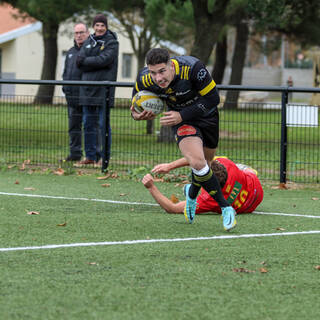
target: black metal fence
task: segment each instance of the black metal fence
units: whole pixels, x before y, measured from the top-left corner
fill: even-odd
[[[319,106],[312,106],[307,101],[288,103],[288,94],[296,92],[316,93],[320,94],[320,88],[273,87],[218,86],[222,99],[220,106],[220,140],[217,154],[225,156],[238,163],[248,164],[259,171],[260,179],[309,183],[320,183],[320,149]],[[54,97],[52,105],[35,104],[33,96],[2,95],[0,102],[0,165],[5,165],[27,163],[32,165],[51,166],[57,167],[62,165],[60,161],[69,154],[67,105],[64,97]],[[107,112],[112,128],[111,158],[107,168],[116,171],[128,170],[151,169],[155,164],[174,160],[181,156],[179,151],[171,136],[165,129],[160,127],[159,118],[154,121],[151,132],[145,121],[132,121],[129,110],[131,97],[116,99],[115,107]],[[246,92],[273,92],[279,95],[273,102],[259,101],[259,94],[251,101],[240,99],[232,109],[224,99],[225,93],[230,90],[241,93]],[[37,84],[102,85],[121,87],[132,87],[132,83],[103,82],[57,81],[9,80],[0,79],[0,83],[20,85],[25,84],[33,85]]]

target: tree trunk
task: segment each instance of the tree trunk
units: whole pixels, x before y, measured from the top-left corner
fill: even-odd
[[[224,35],[221,41],[217,42],[216,49],[215,54],[216,52],[216,55],[214,67],[212,73],[212,77],[217,84],[222,84],[226,65],[227,63],[227,37],[228,36]]]
[[[58,32],[59,24],[53,24],[55,25],[43,23],[43,27],[42,34],[43,32],[44,50],[44,57],[42,69],[41,80],[55,80],[56,69],[58,48],[57,47],[57,36]],[[54,86],[46,85],[40,85],[37,93],[34,100],[34,103],[41,104],[52,104],[53,97],[54,91]]]
[[[150,30],[144,29],[139,38],[138,43],[137,53],[136,53],[138,60],[138,70],[141,70],[145,65],[145,59],[147,52],[151,49],[152,35],[151,37],[152,33],[148,31]],[[146,133],[149,134],[153,134],[154,132],[154,120],[147,120],[146,125]]]
[[[208,0],[192,0],[193,9],[194,13],[195,29],[195,40],[191,51],[191,55],[196,57],[200,59],[206,65],[212,52],[214,46],[218,38],[220,32],[226,20],[226,10],[230,0],[225,0],[215,1],[215,3],[212,12],[209,12]]]
[[[229,85],[241,85],[242,82],[243,70],[245,62],[247,45],[249,33],[249,28],[247,22],[242,21],[236,24],[236,42],[233,54],[232,63],[232,70]],[[238,104],[239,91],[228,90],[227,92],[226,99],[224,105],[224,109],[236,109]]]
[[[157,140],[159,142],[167,142],[165,143],[171,142],[175,142],[175,136],[171,127],[167,126],[161,126],[160,129],[160,133]]]

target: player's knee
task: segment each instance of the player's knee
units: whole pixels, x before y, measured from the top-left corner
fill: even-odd
[[[203,169],[207,164],[206,160],[203,158],[193,158],[191,159],[190,160],[190,164],[189,162],[190,167],[194,169],[199,170]]]

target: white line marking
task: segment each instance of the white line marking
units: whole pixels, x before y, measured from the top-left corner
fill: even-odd
[[[160,239],[138,240],[113,241],[99,242],[77,243],[70,244],[50,245],[39,246],[23,247],[0,248],[0,252],[2,252],[28,250],[51,249],[73,247],[80,247],[97,246],[120,245],[125,245],[142,244],[149,243],[172,242],[197,241],[202,240],[212,240],[229,239],[250,238],[261,237],[284,236],[299,235],[320,234],[320,230],[316,230],[312,231],[292,232],[277,233],[263,234],[254,234],[232,235],[227,235],[207,237],[189,238]]]
[[[310,218],[320,218],[320,216],[307,215],[295,214],[279,213],[263,212],[254,211],[253,213],[255,214],[266,215],[270,215],[287,216],[299,217]]]
[[[12,193],[0,192],[0,195],[15,196],[26,197],[45,198],[54,199],[73,200],[77,200],[90,201],[99,202],[114,203],[119,204],[138,205],[156,206],[160,206],[158,204],[152,203],[133,202],[119,201],[112,200],[98,199],[82,198],[78,198],[59,196],[40,195],[34,194],[26,194]]]
[[[24,197],[45,198],[52,199],[73,200],[89,201],[100,202],[110,203],[117,204],[136,205],[155,206],[159,206],[159,204],[153,203],[136,202],[118,201],[114,200],[98,199],[92,198],[94,199],[86,198],[77,198],[73,197],[55,196],[44,195],[30,194],[10,193],[4,192],[0,192],[0,195],[15,196]],[[309,215],[293,214],[282,213],[262,212],[254,211],[253,214],[268,215],[289,216],[297,217],[310,218],[320,218],[320,216]]]

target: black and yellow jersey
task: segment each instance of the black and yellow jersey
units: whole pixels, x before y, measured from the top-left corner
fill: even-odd
[[[205,65],[197,58],[190,56],[179,56],[171,58],[175,69],[175,75],[173,80],[168,87],[163,89],[154,83],[147,67],[143,68],[139,73],[133,91],[133,95],[137,92],[143,90],[147,90],[158,94],[161,99],[165,100],[169,110],[179,111],[183,120],[192,120],[192,119],[205,117],[213,112],[217,110],[217,106],[220,101],[216,85]]]

